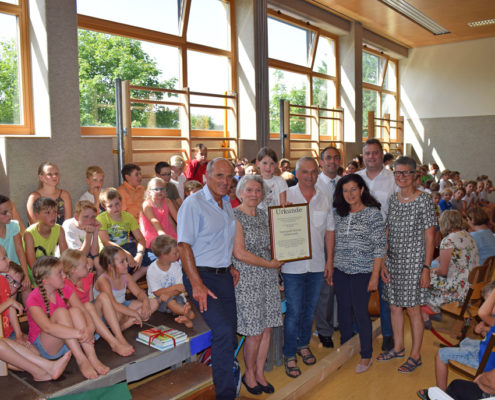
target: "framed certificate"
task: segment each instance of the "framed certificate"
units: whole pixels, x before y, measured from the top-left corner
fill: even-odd
[[[272,258],[285,262],[308,259],[312,258],[311,248],[309,204],[295,204],[288,206],[276,206],[268,208]]]

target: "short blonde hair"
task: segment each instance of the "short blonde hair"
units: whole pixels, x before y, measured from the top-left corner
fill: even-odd
[[[98,166],[89,166],[86,171],[86,177],[89,178],[96,174],[103,174],[104,176],[104,172],[103,169]]]
[[[73,269],[74,269],[78,266],[81,259],[86,259],[85,255],[82,251],[74,249],[66,249],[62,254],[60,260],[63,266],[64,273],[69,276]]]
[[[99,196],[99,200],[102,205],[105,206],[105,203],[111,201],[115,199],[120,199],[118,200],[122,201],[122,198],[118,190],[112,187],[110,187],[103,190],[102,190]]]
[[[151,249],[154,254],[158,257],[165,254],[169,254],[171,250],[177,246],[177,241],[172,236],[166,235],[158,235],[153,241],[151,245]]]
[[[170,165],[177,168],[181,168],[184,167],[185,162],[183,157],[182,157],[179,155],[175,155],[170,158]]]
[[[448,234],[456,230],[460,229],[464,229],[464,222],[461,214],[456,210],[446,210],[441,214],[439,222],[440,230],[444,235]]]
[[[76,203],[74,214],[76,214],[78,215],[83,211],[87,209],[91,209],[92,210],[96,213],[98,212],[94,204],[89,201],[85,200],[81,200]]]

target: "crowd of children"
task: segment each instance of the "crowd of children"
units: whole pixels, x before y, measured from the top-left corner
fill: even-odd
[[[116,189],[104,186],[104,171],[96,166],[88,167],[86,173],[87,190],[75,205],[74,215],[70,193],[58,187],[60,175],[57,166],[49,162],[43,163],[38,170],[39,188],[29,194],[26,205],[29,226],[25,229],[13,204],[7,197],[0,195],[0,312],[2,316],[3,335],[0,339],[0,358],[12,368],[29,372],[35,380],[49,380],[58,378],[73,355],[83,376],[91,379],[107,373],[110,369],[98,359],[93,345],[101,337],[117,355],[125,357],[135,352],[133,346],[124,338],[123,331],[134,325],[141,326],[155,311],[173,313],[177,322],[192,328],[195,315],[186,299],[177,244],[177,214],[184,198],[201,189],[206,182],[207,147],[199,143],[195,149],[195,158],[188,163],[178,154],[154,166],[155,175],[143,186],[140,166],[126,163],[121,172],[124,183]],[[437,208],[437,217],[447,210],[458,210],[478,238],[480,245],[485,247],[484,259],[495,253],[495,240],[492,233],[495,207],[487,198],[495,189],[486,175],[471,181],[460,180],[460,172],[445,170],[440,173],[437,164],[418,167],[417,187],[431,195]],[[285,205],[287,188],[297,183],[289,159],[279,159],[272,149],[262,147],[255,160],[239,159],[233,164],[235,175],[229,194],[233,208],[241,204],[235,195],[237,181],[245,174],[260,174],[263,178],[267,195],[258,207]],[[437,359],[437,382],[439,387],[446,387],[446,363],[449,358],[464,358],[465,342],[454,356],[442,350]],[[357,158],[339,170],[339,175],[351,174],[362,168],[361,159]],[[27,314],[29,334],[23,333],[17,316],[25,310]],[[491,311],[486,324],[479,332],[489,330],[495,321]],[[478,354],[479,343],[469,343],[473,360]],[[147,284],[147,293],[135,282],[145,276]],[[494,291],[487,302],[493,310],[495,299]],[[438,231],[437,245],[442,237]],[[130,292],[132,300],[125,296]]]

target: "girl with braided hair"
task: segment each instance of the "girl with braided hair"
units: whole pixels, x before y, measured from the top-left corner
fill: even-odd
[[[88,379],[94,379],[109,372],[109,368],[101,363],[95,353],[93,332],[88,328],[86,319],[80,307],[72,307],[65,301],[61,291],[64,287],[65,276],[61,262],[57,258],[50,256],[44,256],[37,259],[33,267],[33,276],[37,286],[31,293],[26,301],[29,329],[28,338],[38,349],[42,357],[52,360],[57,359],[66,353],[70,349],[84,377]],[[69,297],[69,302],[73,305],[75,300],[80,302],[73,290]]]

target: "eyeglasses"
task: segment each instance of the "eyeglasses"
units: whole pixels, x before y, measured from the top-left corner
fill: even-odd
[[[22,285],[21,283],[17,281],[9,275],[4,273],[0,274],[2,275],[7,279],[8,283],[14,287],[15,289],[19,289]]]
[[[405,177],[409,175],[413,175],[417,172],[413,170],[414,171],[395,171],[393,172],[395,176],[401,176]]]
[[[150,190],[154,191],[155,192],[161,192],[167,190],[164,188],[151,188]]]
[[[158,175],[162,176],[171,176],[171,172],[169,173],[164,173]]]

